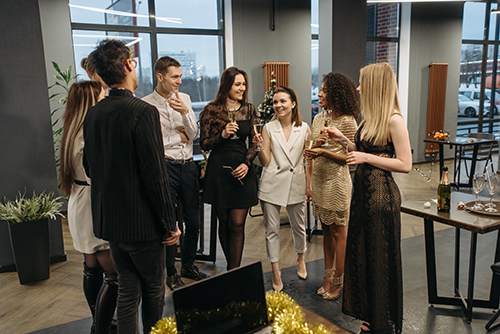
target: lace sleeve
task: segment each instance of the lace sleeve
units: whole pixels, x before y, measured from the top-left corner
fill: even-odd
[[[257,153],[255,150],[256,146],[253,144],[252,140],[255,133],[253,128],[253,124],[257,121],[257,116],[255,108],[252,104],[248,104],[248,114],[247,116],[249,120],[250,118],[250,132],[248,138],[249,147],[247,151],[245,162],[250,168],[251,165],[253,160],[254,160]]]
[[[205,151],[209,151],[221,144],[224,139],[222,136],[222,132],[218,132],[218,133],[214,135],[210,136],[211,123],[207,112],[204,112],[200,119],[200,143],[201,149]]]

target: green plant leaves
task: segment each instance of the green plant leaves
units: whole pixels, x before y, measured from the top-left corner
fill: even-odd
[[[61,212],[62,202],[59,200],[63,197],[55,197],[54,192],[46,193],[45,191],[37,195],[33,191],[33,196],[29,198],[19,192],[14,201],[9,201],[4,197],[4,203],[0,203],[0,218],[11,223],[19,223],[25,221],[32,221],[47,218],[55,219],[57,215],[64,217]]]

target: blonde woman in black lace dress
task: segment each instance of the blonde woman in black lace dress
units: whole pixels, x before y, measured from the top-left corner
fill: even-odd
[[[407,128],[401,115],[396,78],[390,65],[386,63],[368,65],[361,70],[359,91],[360,91],[363,120],[356,134],[354,142],[348,139],[337,128],[328,128],[328,135],[336,141],[345,145],[349,152],[346,158],[347,165],[357,165],[354,180],[347,241],[345,269],[345,281],[343,299],[343,312],[365,321],[361,327],[362,333],[401,333],[403,312],[403,294],[400,240],[400,192],[392,177],[392,172],[408,173],[412,166],[411,150]]]
[[[204,198],[205,202],[213,205],[216,209],[219,220],[219,239],[227,261],[227,270],[232,269],[240,266],[244,242],[244,228],[247,214],[250,207],[257,204],[257,183],[256,176],[252,161],[257,153],[252,142],[254,134],[252,125],[257,119],[255,107],[247,101],[247,76],[245,72],[235,67],[229,67],[223,72],[216,99],[208,104],[203,110],[200,116],[200,146],[205,151],[211,151],[208,161],[205,177]],[[236,122],[230,122],[228,116],[228,110],[235,110]],[[245,144],[248,137],[250,145]]]

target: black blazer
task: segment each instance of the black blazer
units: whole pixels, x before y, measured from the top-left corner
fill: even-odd
[[[97,237],[110,241],[134,242],[147,241],[159,238],[175,228],[175,215],[171,200],[158,112],[155,107],[133,96],[129,90],[115,90],[88,111],[84,123],[84,150],[83,163],[87,174],[91,180],[91,202],[94,232]]]

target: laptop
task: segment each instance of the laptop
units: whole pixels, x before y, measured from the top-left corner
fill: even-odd
[[[243,334],[248,333],[271,334],[272,329],[268,324],[267,307],[266,303],[262,267],[260,261],[252,264],[231,270],[227,272],[174,290],[173,297],[178,334]]]

